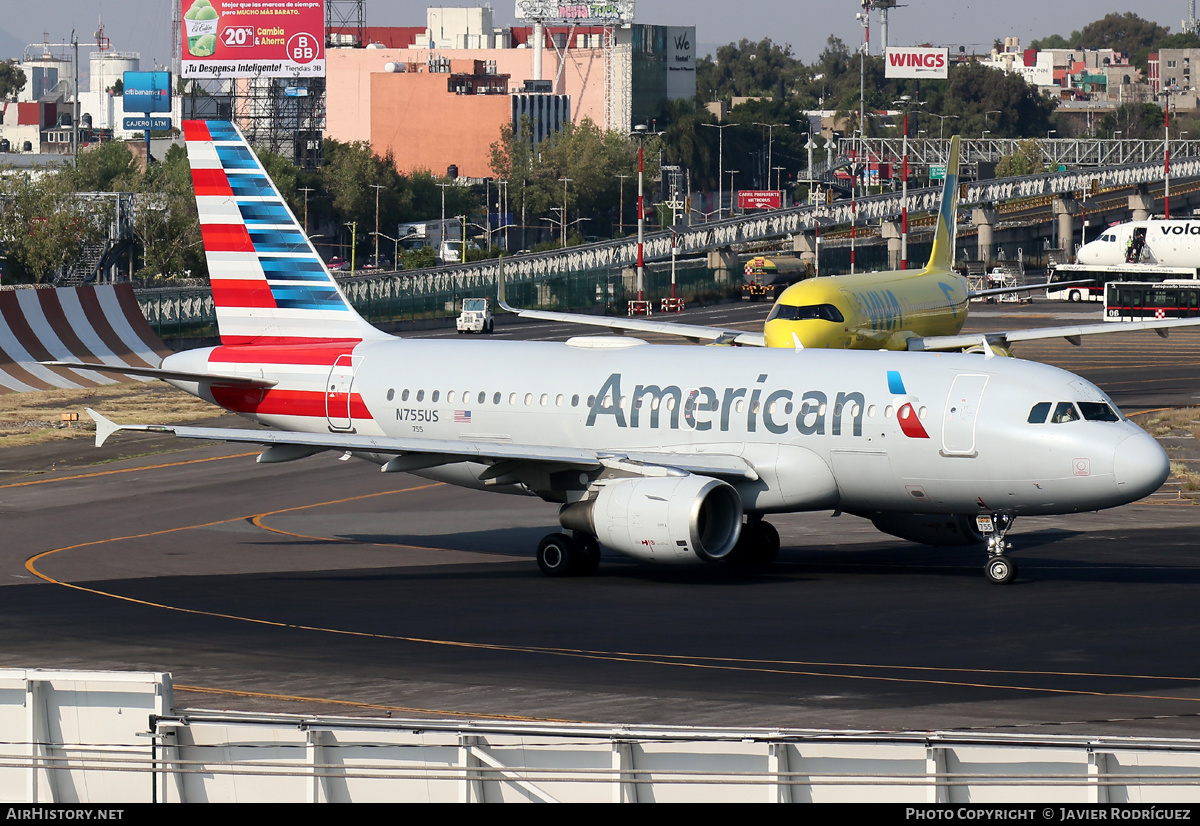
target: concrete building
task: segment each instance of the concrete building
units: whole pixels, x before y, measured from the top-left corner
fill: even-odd
[[[425,28],[368,28],[363,31],[364,48],[332,48],[327,51],[327,136],[340,141],[369,141],[378,155],[391,150],[400,170],[428,169],[440,175],[452,163],[468,178],[490,175],[490,145],[499,138],[501,126],[531,113],[539,130],[550,131],[554,117],[577,123],[587,117],[600,126],[624,132],[655,117],[669,100],[695,95],[695,28],[632,24],[613,26],[545,26],[541,49],[533,40],[533,26],[494,27],[490,7],[477,8],[428,8]],[[346,30],[332,30],[331,42],[357,39]]]

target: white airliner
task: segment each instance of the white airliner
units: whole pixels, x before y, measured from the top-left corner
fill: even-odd
[[[828,510],[863,516],[889,535],[935,544],[987,544],[986,576],[1002,583],[1016,575],[1004,538],[1015,516],[1091,511],[1136,501],[1156,490],[1168,475],[1168,458],[1153,438],[1122,416],[1102,391],[1082,378],[1050,366],[981,354],[653,346],[632,338],[582,337],[564,343],[402,339],[383,334],[355,314],[238,130],[227,122],[184,122],[222,344],[170,355],[153,375],[270,428],[239,429],[116,424],[93,412],[99,444],[121,429],[264,445],[259,462],[291,461],[323,451],[346,452],[380,465],[383,472],[408,472],[470,488],[533,495],[556,505],[563,530],[544,537],[537,550],[538,564],[549,575],[582,574],[596,569],[602,545],[639,559],[673,563],[773,559],[780,540],[764,514]]]
[[[1164,267],[1200,268],[1200,220],[1177,220],[1149,219],[1151,220],[1129,222],[1106,228],[1098,238],[1080,247],[1077,254],[1077,263],[1093,265],[1119,265],[1129,263],[1154,265]],[[1130,239],[1134,240],[1134,260],[1129,260]]]
[[[541,310],[521,310],[500,302],[502,307],[524,317],[601,326],[616,332],[651,332],[716,343],[764,347],[964,351],[979,350],[983,336],[991,348],[1008,354],[1012,343],[1061,337],[1078,345],[1083,335],[1153,329],[1165,336],[1170,327],[1200,325],[1199,319],[1174,319],[1048,327],[989,332],[981,335],[961,334],[972,298],[1039,289],[1045,285],[971,291],[965,278],[952,269],[958,194],[959,139],[954,137],[951,144],[930,258],[925,268],[805,279],[783,290],[765,321],[762,333],[646,319],[611,318]],[[1061,287],[1093,283],[1088,279],[1057,284]],[[1195,232],[1200,232],[1200,222],[1171,222],[1195,224]],[[1170,237],[1177,237],[1181,231],[1171,228]]]

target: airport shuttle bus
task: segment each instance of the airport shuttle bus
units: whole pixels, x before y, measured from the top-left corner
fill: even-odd
[[[1104,265],[1077,264],[1071,265],[1064,264],[1055,267],[1047,283],[1046,299],[1076,302],[1081,301],[1105,301],[1107,284],[1132,282],[1152,283],[1200,281],[1200,272],[1196,268],[1182,267],[1166,267],[1142,264]],[[1093,278],[1092,284],[1066,284]]]
[[[1200,282],[1193,280],[1159,282],[1111,282],[1106,285],[1104,320],[1113,322],[1158,319],[1179,319],[1200,317]]]

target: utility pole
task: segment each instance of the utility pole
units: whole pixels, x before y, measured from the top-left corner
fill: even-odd
[[[309,235],[308,218],[308,203],[309,193],[316,190],[309,187],[303,187],[298,190],[304,193],[304,211],[303,224],[306,237]]]

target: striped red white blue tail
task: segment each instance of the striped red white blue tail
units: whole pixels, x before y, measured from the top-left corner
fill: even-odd
[[[280,345],[325,342],[352,342],[388,336],[372,327],[352,308],[240,131],[232,123],[221,121],[183,121],[183,126],[222,343]]]

